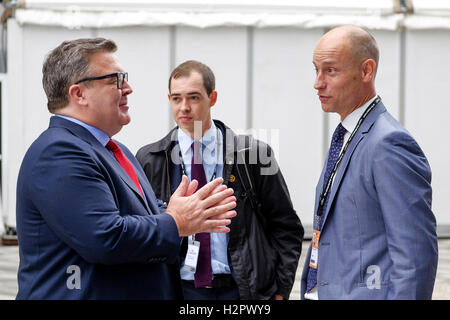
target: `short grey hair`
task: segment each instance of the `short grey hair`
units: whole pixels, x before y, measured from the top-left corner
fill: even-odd
[[[43,73],[43,87],[48,100],[47,104],[48,110],[52,113],[57,110],[65,107],[69,102],[68,92],[71,85],[83,78],[88,76],[89,71],[89,57],[95,53],[103,51],[108,52],[114,52],[118,49],[114,41],[102,38],[87,38],[85,39],[79,39],[63,42],[49,53],[45,59],[42,71]]]

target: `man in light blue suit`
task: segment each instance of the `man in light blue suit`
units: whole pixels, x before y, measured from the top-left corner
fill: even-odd
[[[229,228],[225,227],[236,214],[233,210],[236,204],[232,189],[219,185],[223,180],[215,179],[195,193],[197,181],[189,183],[185,175],[167,206],[157,199],[144,173],[132,153],[122,144],[111,139],[122,127],[130,122],[128,95],[132,93],[128,78],[114,53],[117,47],[114,41],[98,38],[66,41],[49,53],[43,66],[43,84],[48,100],[48,109],[52,114],[49,127],[31,145],[22,162],[17,185],[17,225],[20,258],[17,299],[173,299],[180,297],[181,289],[178,284],[178,270],[174,267],[179,255],[181,237],[200,232],[228,232]]]
[[[374,82],[379,56],[376,40],[366,31],[356,26],[343,26],[331,30],[324,35],[314,50],[313,61],[316,71],[315,87],[324,112],[337,112],[342,119],[333,136],[325,166],[319,180],[316,191],[313,240],[308,252],[302,275],[301,299],[431,299],[435,280],[438,256],[436,229],[436,221],[431,209],[431,172],[427,159],[415,140],[388,112],[375,91]]]

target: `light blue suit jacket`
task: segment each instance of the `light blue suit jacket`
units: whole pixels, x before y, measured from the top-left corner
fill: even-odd
[[[438,253],[435,218],[431,209],[432,192],[431,187],[431,172],[427,159],[415,140],[386,110],[381,101],[368,116],[354,137],[337,172],[329,197],[328,207],[324,209],[323,225],[319,242],[318,272],[317,279],[319,299],[431,299],[437,267]],[[311,246],[307,255],[302,277],[301,298],[304,298]],[[324,167],[316,189],[315,210],[317,210],[319,196],[323,186]]]

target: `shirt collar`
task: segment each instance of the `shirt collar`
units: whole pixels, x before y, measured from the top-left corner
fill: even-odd
[[[363,105],[355,110],[350,114],[342,121],[342,126],[348,131],[346,132],[352,133],[354,129],[355,129],[360,118],[364,112],[369,106],[376,98],[376,94],[374,97],[369,100]]]
[[[106,133],[99,129],[81,121],[77,119],[68,116],[57,114],[55,114],[55,116],[66,119],[79,125],[83,127],[89,131],[103,146],[107,146],[106,145],[110,139],[110,138]]]
[[[200,141],[205,147],[211,151],[215,149],[217,138],[217,129],[213,121],[211,127],[208,129],[200,140]],[[189,135],[180,128],[178,128],[178,140],[182,154],[186,154],[190,150],[191,146],[194,141]]]

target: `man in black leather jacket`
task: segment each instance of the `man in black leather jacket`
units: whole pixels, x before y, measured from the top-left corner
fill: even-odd
[[[224,184],[234,189],[237,200],[236,217],[231,221],[229,235],[211,234],[211,262],[213,277],[211,285],[200,287],[194,285],[194,271],[185,267],[185,259],[189,242],[193,244],[193,239],[184,237],[180,258],[181,281],[185,299],[288,299],[295,279],[295,275],[301,250],[304,231],[301,222],[293,208],[288,189],[270,146],[249,136],[239,136],[221,122],[217,120],[212,121],[210,111],[217,98],[214,75],[209,67],[197,61],[186,61],[173,71],[169,80],[169,97],[174,118],[178,125],[161,140],[143,147],[139,150],[136,156],[144,170],[158,198],[167,203],[180,182],[183,174],[190,176],[191,169],[190,160],[193,152],[189,147],[196,140],[203,141],[203,162],[205,174],[208,181],[215,176],[224,178]]]

